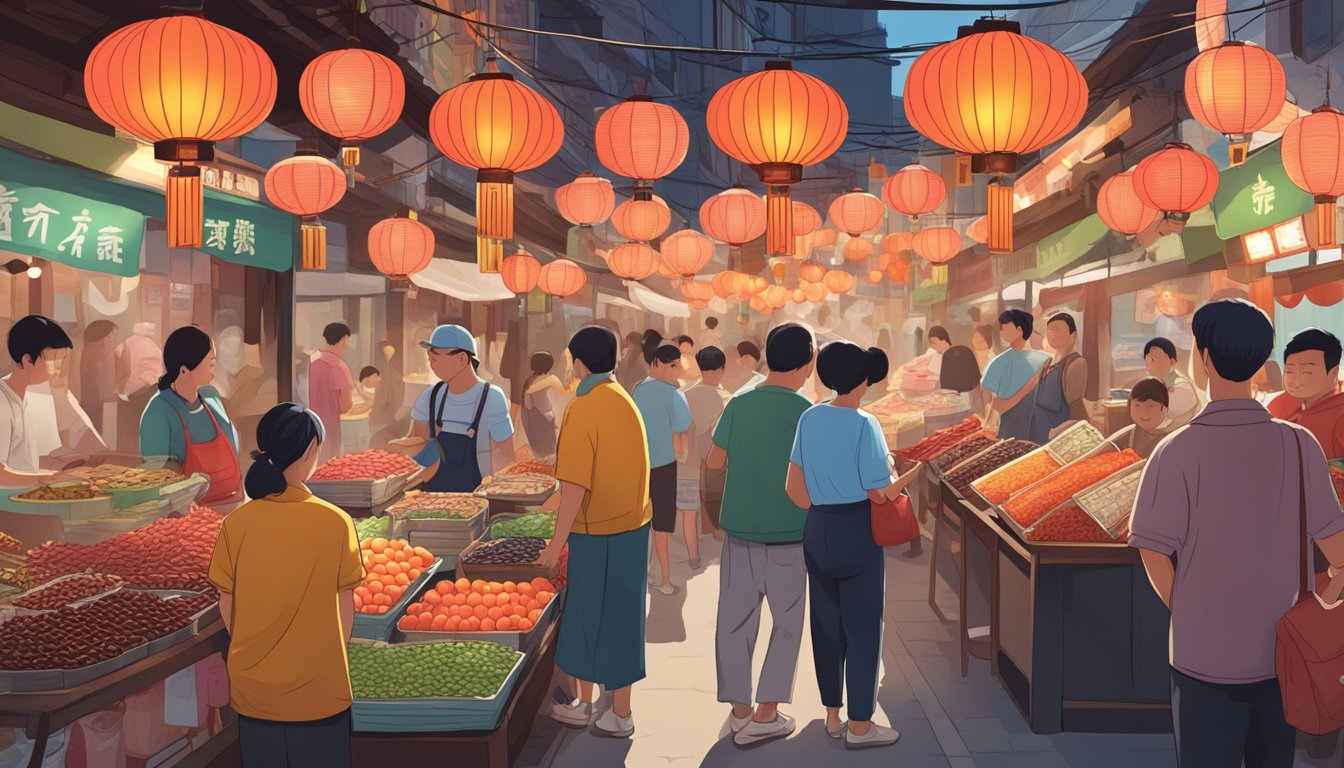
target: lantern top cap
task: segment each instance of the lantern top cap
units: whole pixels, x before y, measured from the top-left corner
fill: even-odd
[[[1323,104],[1312,110],[1312,114],[1321,113],[1330,113],[1339,114],[1339,110],[1338,110],[1329,104]]]
[[[653,102],[653,96],[646,94],[638,94],[630,96],[625,100],[628,102]]]
[[[1193,151],[1191,145],[1183,142],[1169,142],[1164,145],[1164,149],[1171,150],[1186,150]]]
[[[318,140],[314,138],[300,139],[296,145],[294,156],[314,156],[320,154]]]
[[[771,60],[765,62],[763,69],[766,71],[791,70],[793,69],[792,62],[785,60]]]
[[[511,81],[515,79],[511,73],[496,71],[486,71],[477,73],[468,78],[468,82],[488,80],[507,80]]]
[[[1021,34],[1021,26],[1019,22],[1003,19],[981,18],[974,21],[972,25],[959,27],[957,37],[959,39],[978,34],[1001,31],[1010,32],[1016,34]]]

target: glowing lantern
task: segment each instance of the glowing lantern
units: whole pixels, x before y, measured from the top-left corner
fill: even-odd
[[[1133,184],[1136,193],[1144,205],[1163,212],[1166,219],[1180,229],[1191,213],[1209,203],[1217,190],[1219,176],[1216,168],[1210,159],[1182,143],[1167,143],[1165,148],[1143,159],[1133,172]]]
[[[890,176],[883,187],[883,196],[887,204],[897,211],[913,218],[932,212],[942,204],[946,197],[946,185],[942,178],[926,167],[918,164],[910,164]]]
[[[704,300],[700,300],[691,300],[687,302],[689,308],[692,310],[698,311],[706,309],[709,307],[709,302]]]
[[[628,240],[642,242],[653,240],[663,234],[671,224],[671,213],[665,202],[661,198],[653,197],[644,201],[636,197],[625,201],[616,207],[611,217],[611,222],[616,231]]]
[[[262,48],[245,36],[195,16],[181,15],[132,23],[113,32],[94,47],[84,66],[84,92],[93,112],[113,126],[153,145],[155,158],[177,164],[169,168],[165,187],[168,247],[201,247],[204,202],[200,165],[214,160],[214,142],[237,137],[255,128],[268,116],[275,102],[277,78],[274,66]]]
[[[1310,114],[1291,101],[1285,101],[1278,115],[1271,122],[1259,130],[1267,133],[1282,134],[1292,122],[1300,117]]]
[[[856,282],[854,276],[847,272],[840,270],[828,270],[824,277],[822,283],[829,292],[839,295],[847,293],[855,288]]]
[[[478,238],[511,239],[514,227],[513,175],[542,165],[558,151],[563,141],[564,129],[558,112],[550,102],[506,73],[488,71],[475,75],[441,95],[430,112],[430,134],[434,143],[445,156],[463,166],[477,170],[476,209]],[[478,264],[484,273],[491,267],[478,257]]]
[[[762,294],[770,287],[769,283],[764,277],[742,274],[740,274],[736,281],[740,298],[745,299]]]
[[[815,261],[806,261],[799,265],[799,275],[800,279],[806,282],[816,283],[821,282],[826,273],[826,267]]]
[[[910,263],[903,259],[895,259],[890,262],[886,269],[887,275],[893,284],[900,285],[904,285],[908,283],[910,278]]]
[[[588,172],[578,174],[575,180],[558,188],[555,195],[557,209],[565,219],[575,226],[588,227],[605,221],[612,215],[615,204],[615,197],[611,182]]]
[[[686,298],[693,301],[698,300],[707,302],[715,297],[716,293],[710,281],[689,279],[682,282],[680,288],[681,294]]]
[[[852,237],[877,229],[881,224],[886,212],[882,202],[875,196],[855,188],[850,192],[840,196],[830,205],[828,212],[831,223]]]
[[[1071,132],[1083,117],[1088,99],[1088,86],[1079,69],[1066,55],[1047,44],[1021,35],[1018,22],[983,18],[959,30],[958,39],[939,45],[919,56],[910,69],[903,101],[909,122],[920,134],[943,146],[971,156],[972,171],[996,175],[988,190],[988,246],[994,252],[1012,251],[1012,188],[1000,175],[1016,173],[1018,156],[1047,146]]]
[[[305,67],[299,82],[299,94],[302,111],[311,123],[324,132],[341,139],[343,164],[349,169],[359,164],[361,144],[391,128],[401,116],[405,99],[405,76],[394,61],[378,53],[356,48],[350,48],[322,53]]]
[[[302,270],[325,270],[326,262],[326,230],[319,218],[319,214],[335,206],[345,194],[345,178],[343,170],[330,160],[319,156],[304,145],[295,156],[278,162],[267,171],[263,182],[267,200],[276,208],[301,217]]]
[[[668,264],[667,260],[660,255],[656,266],[657,274],[672,281],[675,288],[682,280],[682,276]]]
[[[761,295],[769,306],[775,309],[779,309],[784,307],[789,299],[790,293],[788,289],[780,285],[774,285],[768,287]]]
[[[1292,183],[1316,197],[1317,243],[1332,248],[1336,243],[1336,201],[1344,192],[1344,115],[1328,105],[1323,105],[1308,115],[1293,122],[1284,133],[1282,139],[1282,156],[1284,168]]]
[[[1195,21],[1195,28],[1198,50],[1204,51],[1222,44],[1226,38],[1226,24],[1227,0],[1196,0]]]
[[[792,231],[795,236],[804,236],[812,233],[819,229],[822,223],[821,216],[815,208],[803,202],[792,201],[793,220]]]
[[[1185,81],[1185,97],[1194,119],[1229,138],[1229,158],[1233,165],[1244,162],[1248,145],[1247,135],[1264,127],[1279,115],[1286,97],[1286,75],[1278,59],[1265,49],[1239,41],[1229,41],[1198,54],[1187,67]]]
[[[538,278],[538,287],[545,293],[563,298],[570,296],[578,292],[585,284],[587,280],[584,270],[576,263],[567,259],[557,259],[542,266]]]
[[[806,293],[801,287],[792,291],[792,299],[794,303],[800,305],[806,303],[807,300]]]
[[[917,254],[932,264],[945,264],[957,255],[962,249],[962,236],[952,227],[932,227],[922,229],[913,236],[913,248]]]
[[[624,243],[613,248],[607,257],[607,262],[614,274],[627,280],[642,280],[651,276],[656,272],[660,258],[657,251],[644,243]]]
[[[768,220],[767,253],[772,255],[789,253],[793,245],[792,209],[788,187],[801,181],[803,167],[819,163],[835,152],[843,142],[847,133],[848,111],[839,93],[819,79],[793,70],[790,62],[766,62],[764,70],[734,80],[718,90],[708,105],[706,119],[710,137],[722,151],[753,168],[767,186]]]
[[[749,306],[754,310],[763,314],[768,314],[773,310],[772,306],[768,304],[764,297],[758,296],[754,296],[749,299]]]
[[[884,276],[883,270],[879,269],[874,269],[867,272],[866,277],[869,283],[874,284],[880,284]]]
[[[834,246],[838,235],[837,231],[831,227],[823,227],[814,233],[813,247],[818,248],[825,248]]]
[[[734,186],[707,199],[700,208],[699,215],[701,226],[705,233],[716,240],[729,244],[734,249],[761,236],[766,231],[766,207],[760,198],[742,186]]]
[[[842,249],[844,258],[849,261],[862,261],[870,257],[874,251],[874,247],[871,241],[861,238],[855,237],[846,242]]]
[[[676,274],[689,278],[704,269],[712,259],[714,246],[710,239],[694,230],[686,229],[674,233],[663,240],[661,244],[661,254],[668,265]]]
[[[542,267],[538,260],[523,250],[504,259],[501,268],[501,276],[506,287],[512,292],[520,295],[529,293],[536,287]]]
[[[1162,216],[1161,212],[1146,205],[1138,195],[1135,189],[1133,171],[1124,171],[1116,174],[1103,183],[1097,195],[1097,211],[1103,222],[1111,229],[1122,234],[1134,235],[1149,228]]]
[[[710,281],[711,286],[715,292],[716,296],[724,299],[728,298],[736,293],[735,281],[739,273],[732,270],[726,270],[715,275]]]
[[[408,290],[408,277],[422,270],[431,262],[435,245],[435,235],[428,226],[412,218],[395,217],[378,221],[369,231],[367,244],[370,258],[376,268],[388,277],[394,290]]]
[[[894,232],[884,237],[881,243],[882,250],[886,253],[898,254],[911,248],[913,234],[909,232]]]
[[[636,198],[647,200],[650,183],[672,172],[684,161],[689,144],[689,131],[686,122],[676,110],[667,105],[653,102],[650,96],[635,96],[604,111],[598,120],[595,133],[595,146],[599,161],[613,173],[634,179],[636,183]]]
[[[810,283],[802,288],[807,300],[815,304],[825,301],[829,294],[829,292],[825,284],[819,282],[815,283]]]

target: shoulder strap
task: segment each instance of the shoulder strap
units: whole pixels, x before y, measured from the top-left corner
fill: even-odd
[[[483,382],[483,390],[478,402],[474,417],[466,434],[470,437],[474,438],[478,430],[485,406],[491,390],[491,385],[487,383]]]
[[[446,386],[445,382],[440,382],[435,384],[431,390],[427,417],[429,430],[429,436],[431,440],[435,438],[442,418],[442,403],[439,403],[439,398],[442,391]],[[439,406],[436,411],[436,404]]]
[[[1295,429],[1291,431],[1297,449],[1299,468],[1299,582],[1298,600],[1305,599],[1311,590],[1311,581],[1308,576],[1308,563],[1309,547],[1307,533],[1307,509],[1305,481],[1305,467],[1300,436]]]

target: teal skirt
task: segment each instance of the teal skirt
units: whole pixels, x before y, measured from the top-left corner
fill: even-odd
[[[572,534],[569,538],[568,578],[558,636],[557,664],[566,673],[578,679],[599,684],[610,690],[626,687],[645,677],[645,636],[649,534],[650,525],[632,531],[610,535]]]

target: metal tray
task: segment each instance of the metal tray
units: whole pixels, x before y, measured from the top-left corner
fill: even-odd
[[[21,593],[4,599],[4,604],[13,605],[15,600],[41,592],[62,582],[89,574],[77,573],[79,574],[67,574],[50,580]],[[87,604],[119,591],[126,586],[124,582],[100,593],[65,604],[69,606],[75,606]],[[50,612],[56,609],[31,609],[14,605],[15,610],[20,615]]]
[[[494,696],[486,698],[468,697],[431,697],[411,699],[354,699],[351,708],[354,732],[398,732],[403,733],[473,731],[491,731],[498,726],[515,688],[528,655],[520,654],[514,666]]]
[[[149,653],[148,644],[143,644],[110,659],[85,667],[66,670],[28,670],[18,671],[0,670],[0,692],[38,692],[70,689],[91,682],[148,657]]]
[[[374,641],[386,641],[391,638],[396,622],[416,596],[444,564],[443,558],[439,557],[421,572],[419,576],[412,582],[394,605],[384,614],[363,614],[356,611],[352,636],[359,639]]]
[[[1060,461],[1059,458],[1042,446],[1006,463],[998,468],[984,475],[971,483],[971,489],[983,502],[992,506],[998,506],[982,494],[979,486],[991,478],[1039,455],[1045,455],[1049,457],[1062,467],[1065,463]]]
[[[397,629],[395,636],[399,641],[409,643],[431,641],[482,641],[495,643],[528,653],[534,652],[546,631],[559,614],[564,590],[560,589],[553,597],[544,609],[536,624],[528,631],[455,632],[449,631],[408,631]]]
[[[1074,495],[1073,499],[1084,512],[1096,522],[1115,540],[1130,518],[1129,512],[1118,516],[1109,516],[1107,510],[1099,509],[1096,503],[1096,496],[1122,484],[1133,485],[1134,495],[1137,496],[1138,484],[1147,460],[1143,460]]]

